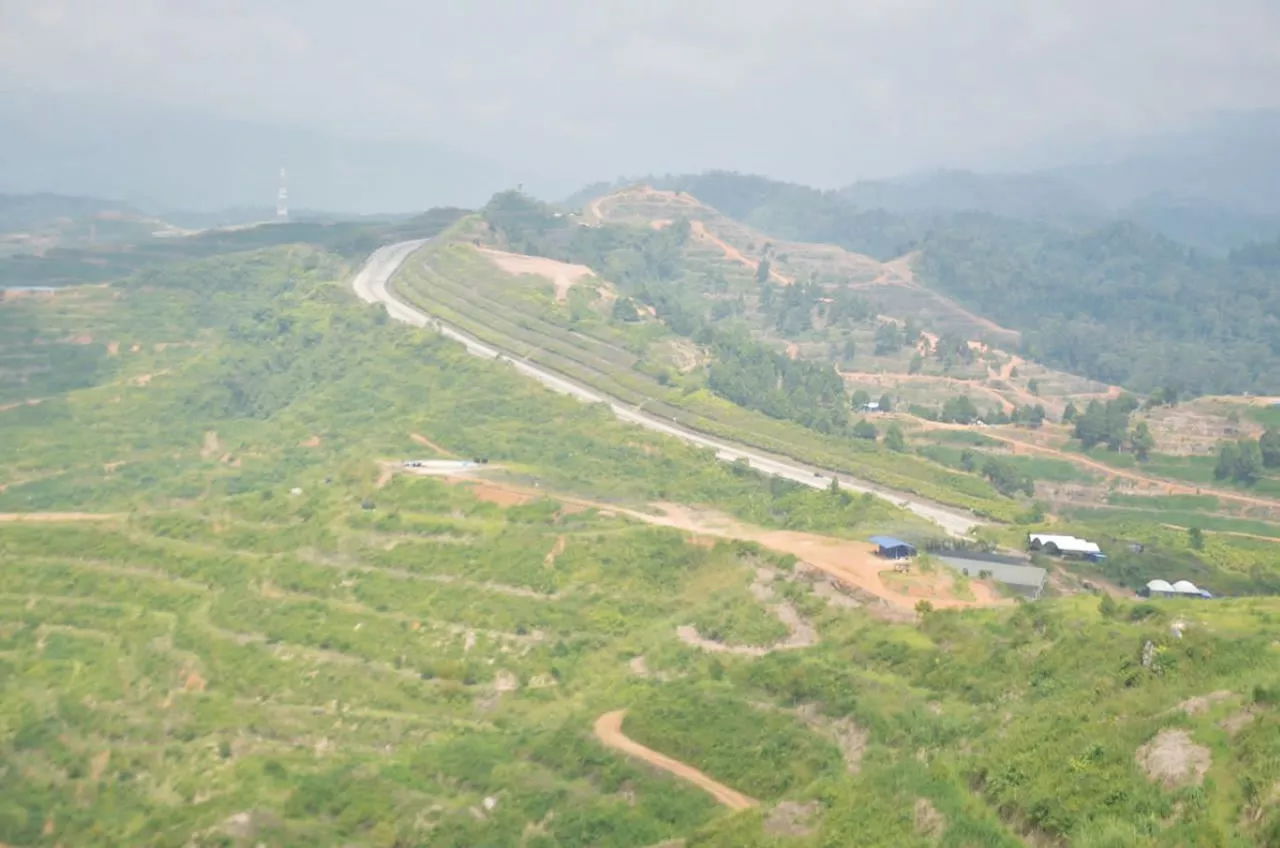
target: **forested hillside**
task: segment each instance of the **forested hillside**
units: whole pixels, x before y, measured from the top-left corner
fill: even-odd
[[[1141,391],[1172,384],[1190,393],[1280,392],[1280,271],[1268,257],[1277,249],[1264,243],[1245,246],[1226,256],[1208,255],[1126,221],[1072,226],[965,211],[898,214],[852,206],[837,194],[725,172],[663,180],[664,185],[689,192],[724,212],[779,237],[831,243],[884,259],[918,250],[918,279],[1003,325],[1024,332],[1023,352],[1052,366]]]

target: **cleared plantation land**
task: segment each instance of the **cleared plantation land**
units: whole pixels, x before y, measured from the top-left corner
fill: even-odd
[[[591,707],[602,691],[628,699],[627,669],[614,659],[620,650],[670,642],[675,626],[707,603],[681,588],[723,569],[742,569],[735,549],[688,547],[675,532],[646,529],[586,513],[563,515],[552,502],[501,510],[443,482],[397,480],[381,493],[379,514],[333,514],[326,542],[295,550],[243,541],[262,500],[256,493],[225,505],[233,514],[213,523],[176,513],[105,529],[0,527],[0,664],[9,680],[0,714],[10,729],[0,839],[26,845],[50,835],[72,845],[93,842],[178,844],[244,835],[270,845],[348,841],[389,845],[396,837],[437,845],[514,844],[528,824],[540,822],[557,844],[647,844],[693,830],[712,816],[713,806],[677,784],[602,754],[589,739]],[[294,503],[288,517],[272,509],[274,521],[301,522],[310,503]],[[644,802],[635,810],[617,793],[620,786]],[[564,549],[549,568],[542,555],[559,543]],[[589,840],[576,833],[584,817],[594,822]],[[449,527],[462,536],[437,539]]]
[[[8,411],[0,457],[7,481],[3,509],[128,514],[91,523],[0,522],[0,842],[9,845],[397,845],[645,848],[675,839],[696,847],[775,848],[784,837],[797,845],[1191,845],[1272,844],[1280,833],[1280,809],[1268,792],[1280,778],[1280,632],[1273,600],[1101,604],[1093,597],[980,610],[939,610],[889,623],[832,588],[826,575],[748,543],[708,543],[703,532],[643,526],[629,514],[654,501],[714,507],[768,528],[870,533],[905,517],[884,503],[771,481],[547,391],[428,332],[402,326],[353,300],[341,261],[315,250],[302,271],[281,250],[200,262],[119,290],[114,319],[153,339],[197,315],[202,345],[162,351],[168,373],[138,385],[150,363],[123,357],[112,379]],[[503,498],[496,485],[383,473],[381,462],[425,452],[486,457],[544,497]],[[601,715],[629,709],[621,730],[635,741],[761,803],[734,813],[697,788],[601,744],[592,731]],[[683,644],[678,629],[691,623],[736,641],[778,633],[763,615],[789,608],[813,630],[805,644],[760,655],[709,652]]]
[[[688,390],[665,386],[643,366],[642,353],[634,353],[624,345],[637,342],[626,333],[640,334],[640,351],[667,335],[656,323],[636,330],[618,328],[588,315],[574,321],[572,292],[568,310],[556,310],[549,281],[543,291],[527,288],[492,266],[468,246],[429,246],[413,256],[394,280],[395,288],[407,301],[442,318],[516,358],[524,358],[561,373],[649,413],[677,420],[681,425],[847,473],[887,486],[997,516],[1006,514],[1015,506],[997,495],[984,481],[969,475],[953,474],[910,457],[889,456],[853,440],[830,437],[738,407],[694,387]]]

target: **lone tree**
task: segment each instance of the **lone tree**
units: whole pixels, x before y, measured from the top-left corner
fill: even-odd
[[[880,412],[890,412],[892,408],[892,399],[888,393],[883,393],[878,402],[878,408]]]
[[[757,268],[755,278],[757,283],[764,284],[770,280],[771,268],[770,261],[766,258],[761,259]]]
[[[1202,530],[1197,527],[1191,527],[1188,531],[1188,539],[1190,547],[1196,550],[1203,550],[1204,546],[1204,536]]]
[[[904,452],[906,449],[906,444],[903,432],[900,426],[895,422],[889,425],[885,433],[883,442],[886,447],[896,452]]]
[[[1131,445],[1134,453],[1138,460],[1143,461],[1147,460],[1155,445],[1155,441],[1146,421],[1140,421],[1133,430],[1131,437]]]
[[[865,419],[860,419],[854,426],[852,430],[853,434],[856,438],[870,440],[874,440],[878,437],[878,432],[875,426]]]

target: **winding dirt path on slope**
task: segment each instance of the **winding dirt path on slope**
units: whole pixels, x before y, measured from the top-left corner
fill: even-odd
[[[736,811],[745,810],[758,805],[758,801],[718,782],[699,770],[631,740],[623,733],[622,726],[627,711],[622,709],[603,714],[595,722],[594,731],[597,738],[606,746],[652,765],[693,784],[710,794],[718,802]]]
[[[691,232],[695,237],[710,242],[719,248],[729,260],[749,267],[754,272],[758,272],[760,261],[748,257],[737,248],[710,232],[701,220],[690,220]],[[794,284],[794,278],[780,273],[770,264],[770,277],[784,285],[790,285]]]
[[[1280,538],[1272,536],[1267,536],[1240,531],[1210,530],[1204,530],[1203,532],[1210,535],[1218,535],[1252,539],[1276,544],[1280,544]],[[1187,531],[1191,528],[1185,526],[1174,524],[1165,523],[1160,526],[1181,531]]]
[[[929,383],[941,383],[957,386],[966,390],[983,394],[999,402],[1006,413],[1014,410],[1017,406],[997,390],[978,381],[940,375],[842,371],[836,369],[840,377],[857,381],[874,383],[879,387],[900,385],[908,382]]]
[[[431,449],[441,456],[453,458],[454,454],[435,443],[420,433],[414,432],[409,435],[415,443]]]

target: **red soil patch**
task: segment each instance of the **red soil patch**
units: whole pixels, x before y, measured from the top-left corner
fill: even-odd
[[[110,341],[107,346],[108,354],[113,356],[118,354],[120,345],[119,341]]]
[[[479,499],[505,507],[521,505],[529,502],[535,499],[536,495],[514,488],[467,478],[443,477],[444,482],[463,486]]]
[[[547,258],[506,252],[489,248],[479,248],[479,251],[491,260],[502,270],[513,275],[530,274],[546,278],[552,281],[555,287],[557,302],[565,302],[570,289],[581,280],[596,277],[595,272],[587,266],[562,262]]]
[[[321,446],[321,438],[317,435],[313,435],[299,444],[301,447],[314,448]]]
[[[868,543],[793,531],[775,531],[744,524],[722,514],[675,504],[654,504],[666,514],[656,515],[598,502],[503,484],[445,477],[446,482],[470,486],[477,496],[504,506],[526,503],[539,497],[554,497],[563,503],[598,509],[603,514],[622,515],[645,523],[676,528],[702,539],[720,538],[753,541],[778,552],[788,553],[845,584],[881,598],[899,614],[914,614],[914,598],[908,598],[882,580],[880,575],[887,563],[876,555],[874,546]],[[999,597],[991,587],[977,581],[969,583],[975,602],[949,597],[951,577],[940,570],[929,578],[939,583],[938,595],[930,600],[936,608],[1005,605],[1013,602]]]

